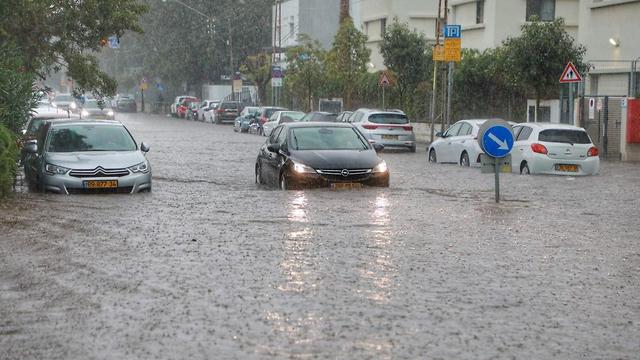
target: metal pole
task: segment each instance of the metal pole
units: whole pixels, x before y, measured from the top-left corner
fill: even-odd
[[[382,86],[382,107],[384,111],[386,109],[385,100],[385,86]]]
[[[451,102],[453,87],[453,78],[454,62],[449,62],[448,65],[448,80],[447,85],[448,83],[447,92],[447,107],[446,112],[447,116],[446,118],[447,124],[447,128],[450,126],[451,122]]]
[[[446,101],[447,92],[446,94],[447,88],[446,84],[447,78],[447,71],[443,67],[442,72],[442,90],[441,88],[442,103],[441,108],[442,110],[440,120],[441,118],[441,127],[440,131],[443,132],[445,131]],[[443,64],[445,64],[444,61]]]
[[[430,143],[434,142],[435,116],[436,99],[437,79],[437,74],[438,62],[433,60],[433,69],[432,90],[432,94],[430,114],[431,119],[430,138]],[[440,17],[442,4],[442,0],[438,0],[438,9],[435,33],[436,31],[436,46],[434,47],[434,51],[439,46],[440,34]]]
[[[500,202],[500,191],[499,182],[500,164],[499,166],[500,161],[498,158],[494,158],[494,162],[495,182],[495,202],[498,203]]]
[[[569,83],[569,124],[571,125],[575,125],[574,112],[574,83]]]

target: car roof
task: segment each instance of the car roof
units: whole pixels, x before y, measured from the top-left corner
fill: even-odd
[[[332,122],[294,122],[292,123],[286,123],[282,125],[288,128],[302,128],[323,127],[335,127],[352,128],[354,127],[351,123]]]
[[[84,120],[63,118],[64,119],[56,119],[46,120],[54,122],[52,126],[77,125],[118,125],[125,126],[121,122],[114,120],[100,120],[88,119]]]
[[[545,122],[539,122],[535,123],[530,122],[526,123],[518,124],[520,125],[527,125],[541,130],[550,129],[557,129],[578,130],[584,130],[583,128],[576,126],[568,124],[553,123]]]

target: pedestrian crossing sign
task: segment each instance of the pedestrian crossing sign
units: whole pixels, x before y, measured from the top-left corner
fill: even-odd
[[[583,81],[581,76],[574,65],[570,61],[566,66],[562,74],[560,79],[560,83],[570,83]]]

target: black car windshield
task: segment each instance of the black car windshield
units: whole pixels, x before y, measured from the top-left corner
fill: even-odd
[[[304,127],[300,128],[295,128],[291,130],[291,142],[294,150],[365,150],[369,149],[369,144],[355,129],[348,127]]]
[[[84,107],[90,109],[100,109],[100,108],[97,101],[95,100],[89,100],[85,102]]]
[[[105,125],[88,124],[84,125],[70,125],[54,127],[51,132],[48,148],[48,152],[69,152],[92,151],[134,151],[138,148],[131,136],[123,126],[117,125]]]
[[[398,113],[382,113],[380,114],[373,114],[369,116],[368,121],[372,123],[383,124],[405,124],[410,123],[406,115]]]
[[[585,131],[580,130],[560,129],[547,129],[549,130],[544,130],[539,133],[538,140],[542,142],[562,143],[577,144],[590,144],[591,140]]]

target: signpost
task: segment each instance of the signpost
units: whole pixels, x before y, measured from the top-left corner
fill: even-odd
[[[461,61],[461,25],[447,25],[444,29],[444,61],[451,62],[457,62]]]
[[[147,90],[149,86],[148,81],[148,80],[145,75],[145,77],[142,78],[139,85],[139,89],[141,90],[141,111],[143,112],[145,111],[145,107],[144,94],[145,90]]]
[[[579,82],[583,81],[581,76],[574,65],[570,61],[566,66],[560,78],[559,83],[569,83],[569,115],[571,124],[575,124],[574,117],[574,105],[573,83]]]
[[[277,65],[272,65],[272,71],[271,82],[273,90],[273,102],[276,106],[279,102],[279,93],[280,89],[283,85],[283,75],[281,66]]]
[[[386,108],[385,103],[385,89],[391,85],[391,82],[389,77],[386,71],[382,71],[380,75],[379,81],[379,85],[382,89],[382,108],[384,109]]]
[[[510,125],[505,120],[487,120],[481,126],[478,133],[478,142],[481,148],[484,152],[486,156],[482,156],[483,173],[492,166],[489,164],[493,161],[493,171],[495,175],[495,199],[496,203],[500,203],[499,184],[499,173],[506,170],[510,171],[510,153],[513,147],[514,141],[513,133]]]
[[[241,74],[240,72],[235,72],[233,79],[232,86],[232,92],[234,95],[234,100],[238,100],[239,98],[238,94],[241,92],[242,88],[242,83],[243,85]]]

